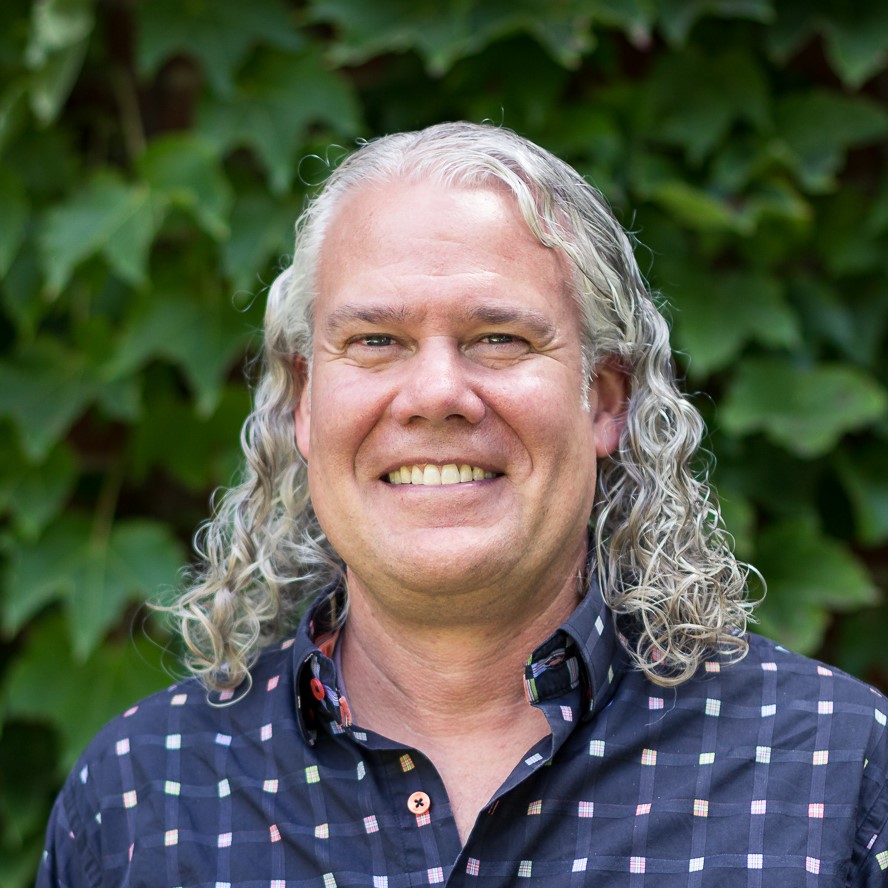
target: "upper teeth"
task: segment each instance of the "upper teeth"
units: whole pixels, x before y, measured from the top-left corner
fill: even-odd
[[[399,469],[388,474],[388,481],[393,484],[434,485],[447,485],[493,478],[495,473],[465,464],[460,465],[448,464],[439,466],[430,464],[420,465],[404,465]]]

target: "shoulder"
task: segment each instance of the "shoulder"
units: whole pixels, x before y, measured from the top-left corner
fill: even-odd
[[[682,687],[689,697],[719,696],[724,714],[752,722],[765,721],[773,726],[768,733],[783,737],[788,744],[803,737],[814,746],[835,749],[844,747],[850,756],[852,749],[860,753],[869,750],[883,758],[888,720],[888,701],[881,692],[837,668],[794,652],[764,637],[749,632],[747,656],[733,663],[729,658],[714,657],[703,665],[694,677]]]
[[[134,802],[133,793],[153,782],[153,775],[163,773],[167,760],[174,755],[186,767],[210,760],[214,749],[251,746],[261,742],[271,723],[283,725],[295,721],[292,655],[285,642],[264,650],[251,670],[250,678],[233,691],[211,692],[199,680],[192,678],[176,683],[137,702],[107,723],[96,735],[75,764],[59,798],[73,820],[78,818],[78,811],[94,813],[101,799],[114,795],[122,800],[124,807]]]
[[[251,668],[249,677],[236,688],[226,691],[210,691],[196,677],[182,680],[137,702],[109,722],[98,732],[81,757],[79,764],[89,766],[107,758],[131,754],[138,745],[144,751],[154,746],[169,749],[204,741],[212,742],[218,732],[225,730],[247,730],[276,708],[275,704],[284,702],[280,693],[270,700],[267,694],[271,691],[292,686],[293,665],[289,645],[285,642],[265,649]]]
[[[107,860],[126,860],[133,841],[134,830],[147,834],[163,812],[166,800],[194,784],[196,796],[207,795],[207,788],[216,789],[229,754],[234,755],[247,772],[258,767],[263,758],[262,748],[273,733],[296,730],[292,651],[286,642],[264,650],[251,670],[251,679],[230,693],[209,692],[196,678],[182,681],[139,701],[105,725],[87,747],[69,775],[57,799],[47,831],[47,842],[41,873],[42,884],[100,884]]]
[[[888,702],[882,693],[864,682],[835,667],[797,653],[765,637],[748,632],[749,650],[747,656],[737,663],[722,665],[723,680],[729,688],[751,683],[754,688],[772,687],[782,699],[784,704],[796,709],[811,709],[815,715],[832,715],[836,706],[841,706],[844,712],[864,716],[885,728]],[[704,666],[704,673],[710,666]]]
[[[838,810],[840,801],[854,812],[852,873],[873,865],[881,872],[888,864],[888,717],[888,701],[880,691],[839,669],[796,653],[759,635],[749,634],[749,652],[742,661],[729,665],[720,663],[718,690],[727,707],[735,706],[734,714],[755,726],[755,759],[767,767],[772,779],[781,773],[790,784],[795,778],[819,790],[828,810]],[[705,666],[702,679],[694,679],[702,687],[707,687]]]

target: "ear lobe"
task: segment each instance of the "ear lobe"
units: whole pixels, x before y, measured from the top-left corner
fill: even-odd
[[[297,393],[297,398],[294,410],[295,432],[295,442],[298,450],[306,461],[309,457],[311,408],[310,387],[308,376],[306,359],[301,356],[295,356],[293,363],[294,380]]]
[[[605,360],[597,367],[592,381],[590,395],[594,400],[593,405],[594,417],[593,422],[596,454],[600,458],[608,456],[618,447],[621,435],[626,423],[628,404],[628,375],[626,369],[617,362]]]

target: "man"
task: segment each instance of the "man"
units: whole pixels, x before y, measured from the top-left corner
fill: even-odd
[[[371,142],[342,164],[300,221],[293,265],[272,286],[266,320],[266,366],[244,436],[247,471],[204,532],[205,573],[176,608],[198,677],[146,700],[104,729],[76,768],[56,804],[40,879],[42,885],[260,886],[556,885],[560,886],[887,885],[885,700],[850,678],[746,633],[745,570],[730,553],[712,492],[690,467],[702,436],[701,420],[674,385],[667,330],[636,267],[629,242],[599,195],[564,163],[505,129],[450,123]],[[320,593],[294,636],[294,613],[314,591]]]

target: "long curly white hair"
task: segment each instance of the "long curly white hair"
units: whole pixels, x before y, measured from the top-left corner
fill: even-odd
[[[736,560],[704,467],[696,464],[704,428],[700,414],[677,389],[667,327],[636,264],[631,243],[600,193],[563,161],[507,129],[485,125],[448,123],[368,141],[336,168],[297,222],[293,261],[270,288],[264,326],[264,359],[252,409],[241,434],[245,463],[241,482],[221,495],[213,516],[195,536],[201,564],[172,611],[186,644],[189,668],[214,689],[240,684],[260,650],[289,631],[307,601],[345,569],[319,525],[309,498],[306,467],[294,444],[294,407],[301,383],[293,366],[311,358],[317,260],[330,224],[345,194],[373,182],[422,180],[461,186],[492,184],[510,191],[533,234],[543,245],[562,252],[574,269],[571,292],[582,312],[585,368],[591,373],[602,356],[618,359],[629,377],[628,416],[618,450],[600,465],[593,515],[596,569],[607,604],[618,615],[629,654],[654,682],[666,686],[687,680],[714,651],[738,659],[748,650],[744,632],[752,607],[745,592],[750,568]]]

